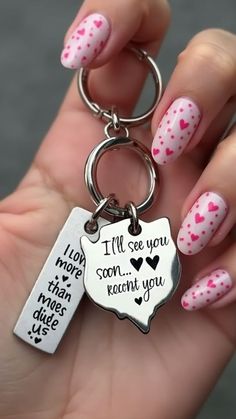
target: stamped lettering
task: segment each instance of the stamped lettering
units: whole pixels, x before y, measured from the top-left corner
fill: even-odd
[[[144,332],[148,332],[150,328],[150,322],[156,311],[163,304],[172,296],[179,282],[181,268],[175,245],[171,236],[169,220],[165,217],[150,223],[140,221],[141,233],[137,236],[133,236],[129,231],[130,220],[126,219],[115,224],[102,227],[97,241],[92,243],[88,237],[82,237],[81,242],[86,259],[86,265],[84,277],[85,290],[89,296],[95,303],[104,308],[115,312],[119,318],[128,318]]]

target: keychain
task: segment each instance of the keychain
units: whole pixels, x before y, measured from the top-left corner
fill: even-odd
[[[127,317],[145,333],[150,330],[150,322],[157,309],[171,297],[179,282],[181,268],[175,245],[172,239],[169,220],[165,217],[149,223],[140,220],[140,215],[149,209],[156,199],[159,184],[157,168],[147,148],[129,136],[129,128],[146,123],[152,115],[161,97],[161,76],[153,59],[144,51],[133,46],[127,47],[141,61],[148,65],[156,86],[154,101],[151,107],[144,115],[128,118],[120,118],[114,105],[111,110],[101,109],[99,105],[93,102],[89,94],[87,84],[89,71],[83,68],[78,74],[78,88],[83,101],[96,116],[108,122],[104,129],[107,138],[99,143],[89,155],[85,168],[85,181],[96,208],[93,214],[82,208],[74,208],[63,227],[39,275],[14,328],[14,334],[29,344],[45,352],[54,353],[64,334],[83,296],[85,290],[90,299],[103,308],[114,312],[122,319]],[[97,181],[97,167],[100,159],[105,152],[127,147],[137,153],[142,159],[148,171],[150,184],[146,199],[138,205],[128,201],[124,208],[120,207],[117,198],[112,194],[107,197],[102,196]],[[101,217],[102,212],[106,214],[110,221]],[[115,132],[116,136],[110,136],[111,131]]]
[[[104,130],[106,138],[93,149],[88,158],[85,169],[85,181],[93,201],[98,206],[103,197],[98,186],[96,173],[99,161],[103,154],[111,150],[117,150],[125,147],[135,152],[140,156],[148,171],[150,185],[146,199],[136,207],[134,203],[128,202],[125,208],[121,208],[115,203],[103,208],[105,212],[119,220],[114,223],[101,227],[98,240],[92,242],[88,237],[81,237],[81,245],[85,255],[86,263],[84,278],[85,291],[92,301],[102,308],[112,311],[121,319],[128,318],[144,333],[149,332],[151,320],[159,307],[169,300],[177,287],[179,281],[181,269],[176,247],[171,236],[170,224],[168,218],[164,217],[149,223],[144,222],[139,219],[140,215],[149,209],[154,202],[157,194],[159,180],[156,166],[147,148],[129,136],[129,127],[145,123],[151,116],[161,96],[161,79],[159,71],[155,63],[147,53],[131,46],[129,48],[139,60],[144,61],[149,67],[153,76],[156,88],[154,103],[150,110],[145,114],[134,118],[120,118],[114,106],[110,112],[102,109],[90,99],[87,84],[88,71],[84,70],[80,71],[78,83],[80,93],[85,103],[95,114],[108,122]],[[118,134],[113,137],[109,135],[111,129]],[[120,131],[124,131],[124,135],[120,135]]]

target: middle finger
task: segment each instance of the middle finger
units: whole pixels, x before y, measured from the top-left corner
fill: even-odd
[[[229,100],[236,92],[236,36],[222,30],[214,30],[212,29],[201,32],[194,37],[181,55],[177,66],[167,87],[166,91],[153,119],[153,130],[155,133],[152,149],[152,153],[154,158],[158,164],[166,164],[171,162],[177,158],[187,147],[191,140],[191,148],[200,142],[210,125],[216,118],[220,118],[221,111]]]

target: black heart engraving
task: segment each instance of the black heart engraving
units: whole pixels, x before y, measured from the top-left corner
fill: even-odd
[[[43,340],[41,338],[35,337],[35,343],[37,344],[41,342]]]
[[[137,259],[131,258],[130,261],[134,268],[138,271],[139,271],[143,262],[143,257],[142,259],[141,257]]]
[[[153,259],[149,257],[146,258],[146,262],[151,266],[153,270],[155,270],[158,264],[160,259],[158,255],[155,255]]]
[[[62,281],[64,282],[68,280],[70,278],[68,276],[62,275]]]
[[[134,302],[135,301],[138,305],[141,305],[142,301],[142,297],[138,297],[140,298],[135,298]]]

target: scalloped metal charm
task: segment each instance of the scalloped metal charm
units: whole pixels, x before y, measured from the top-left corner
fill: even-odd
[[[115,313],[120,319],[127,318],[133,322],[142,332],[147,333],[150,329],[150,323],[158,308],[169,300],[177,288],[181,273],[181,268],[175,244],[171,236],[169,219],[165,217],[149,223],[139,221],[141,228],[140,234],[135,236],[129,232],[130,220],[126,219],[113,224],[106,225],[101,228],[97,242],[91,242],[88,237],[81,237],[81,246],[85,255],[86,263],[84,277],[84,284],[87,295],[99,306]]]

